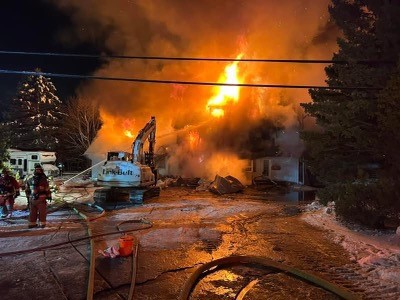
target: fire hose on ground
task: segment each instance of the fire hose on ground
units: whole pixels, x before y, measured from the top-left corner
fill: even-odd
[[[251,264],[260,265],[274,270],[283,272],[287,274],[318,286],[346,300],[357,300],[361,299],[359,296],[352,294],[349,290],[309,273],[277,262],[267,258],[252,256],[229,256],[208,262],[197,269],[189,278],[186,282],[180,294],[179,300],[188,300],[194,288],[204,275],[216,267],[245,264]],[[81,241],[90,239],[91,250],[89,276],[87,292],[87,299],[93,299],[94,282],[95,266],[94,239],[100,237],[111,235],[127,233],[152,227],[151,221],[140,219],[125,221],[117,224],[118,231],[109,232],[101,234],[93,235],[88,225],[88,236],[69,241],[54,244],[40,247],[10,252],[0,253],[0,257],[16,255],[41,251]],[[138,243],[135,243],[135,248],[133,251],[134,258],[132,260],[132,273],[131,282],[128,299],[133,299],[137,269]],[[125,223],[139,223],[149,225],[144,228],[136,229],[120,230],[119,226]],[[91,218],[80,212],[75,208],[73,208],[78,214],[88,222],[92,221],[104,216],[105,212],[102,208],[91,205],[88,205],[102,210],[99,216]]]
[[[126,233],[142,229],[146,229],[152,226],[151,222],[141,219],[137,220],[130,220],[121,222],[116,225],[118,231],[112,233]],[[89,262],[89,272],[87,290],[87,295],[86,300],[93,300],[94,290],[95,264],[94,239],[92,238],[90,240],[90,246],[91,250]],[[135,286],[137,269],[138,243],[136,243],[133,253],[132,265],[131,270],[131,279],[129,292],[128,299],[133,299],[134,290]],[[90,207],[94,207],[102,212],[99,216],[89,218],[89,217],[74,207],[73,208],[74,211],[89,223],[90,222],[102,217],[105,215],[105,210],[99,206],[91,204],[85,204]],[[127,223],[146,224],[149,226],[143,228],[131,230],[121,230],[120,226]],[[89,238],[90,237],[94,237],[91,230],[89,225],[88,227],[87,225]],[[103,235],[96,235],[95,237],[109,235],[105,234]]]
[[[140,220],[134,220],[126,221],[122,222],[117,225],[118,226],[123,223],[129,222],[132,223],[138,223],[147,224],[148,226],[144,228],[136,229],[131,229],[114,231],[95,235],[91,235],[84,237],[75,239],[70,241],[66,241],[49,245],[27,249],[15,251],[7,252],[0,253],[0,257],[4,257],[8,256],[19,255],[23,254],[36,252],[58,247],[90,239],[92,240],[99,237],[104,237],[104,236],[120,234],[127,233],[149,228],[153,226],[152,225],[151,222],[143,219],[138,219]],[[98,217],[94,218],[97,219]]]
[[[118,231],[109,232],[101,234],[93,235],[89,225],[88,227],[88,236],[68,241],[53,244],[39,247],[9,252],[0,253],[0,257],[12,256],[42,251],[90,239],[90,244],[91,250],[89,262],[89,273],[87,293],[87,299],[93,299],[94,285],[95,263],[94,240],[95,238],[118,234],[123,234],[140,230],[151,228],[152,222],[142,219],[130,220],[121,222],[116,225]],[[134,256],[132,261],[131,281],[128,299],[133,299],[133,296],[135,285],[137,269],[138,243],[136,243],[132,253]],[[90,218],[78,210],[74,207],[71,208],[88,223],[104,216],[106,211],[97,205],[87,204],[83,204],[97,209],[101,212],[98,216]],[[146,224],[146,227],[133,229],[121,230],[120,226],[127,223]],[[53,212],[66,207],[72,207],[68,204],[64,203],[52,211]]]
[[[311,274],[289,266],[279,263],[267,258],[252,256],[230,256],[214,260],[199,267],[189,278],[186,282],[180,294],[179,300],[188,300],[194,288],[200,280],[202,276],[213,268],[230,265],[250,264],[254,264],[273,269],[274,270],[281,271],[287,274],[316,285],[324,289],[337,295],[343,299],[350,300],[359,300],[361,298],[353,294],[348,290],[344,288]]]

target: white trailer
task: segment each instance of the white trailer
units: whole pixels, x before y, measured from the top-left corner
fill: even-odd
[[[47,176],[58,176],[60,172],[58,167],[55,165],[56,161],[56,156],[55,152],[41,151],[24,151],[16,149],[9,149],[10,157],[9,165],[12,170],[20,175],[21,178],[34,173],[34,167],[36,163],[42,165],[44,172]]]

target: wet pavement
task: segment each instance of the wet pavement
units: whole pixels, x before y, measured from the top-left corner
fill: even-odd
[[[190,275],[201,265],[220,258],[235,255],[264,257],[291,267],[311,273],[344,287],[366,299],[389,299],[382,288],[372,286],[357,264],[351,260],[341,246],[333,242],[330,233],[311,226],[300,219],[302,198],[287,198],[283,195],[248,189],[244,193],[222,196],[187,188],[169,188],[161,191],[160,197],[145,201],[144,205],[113,210],[88,224],[92,234],[133,230],[131,234],[139,244],[136,285],[133,299],[177,299]],[[86,299],[87,279],[89,271],[90,246],[88,239],[68,244],[68,242],[87,236],[87,225],[73,211],[63,208],[48,215],[49,226],[45,229],[26,230],[26,219],[17,219],[8,223],[0,222],[1,253],[66,242],[64,246],[20,255],[0,255],[2,299]],[[204,275],[193,290],[191,299],[339,299],[338,296],[292,276],[257,265],[232,264],[224,268],[217,268]],[[119,234],[104,236],[96,239],[95,250],[96,260],[95,299],[127,299],[131,277],[132,257],[107,258],[96,252],[118,243]],[[89,200],[92,190],[76,188],[65,192],[64,199],[72,203],[83,195]],[[151,222],[151,226],[144,226],[139,220]]]

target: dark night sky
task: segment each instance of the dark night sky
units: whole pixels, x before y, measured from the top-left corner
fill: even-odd
[[[0,50],[7,51],[76,53],[86,53],[93,54],[97,53],[101,45],[94,45],[94,43],[78,44],[71,46],[67,46],[60,41],[59,36],[61,32],[72,25],[68,17],[51,4],[45,1],[35,0],[1,0],[0,19],[0,33],[1,39]],[[7,55],[0,53],[0,69],[32,71],[37,68],[41,68],[43,72],[47,72],[77,74],[88,74],[99,66],[99,62],[94,59],[64,58],[33,56]],[[1,107],[5,106],[16,91],[18,83],[23,77],[19,75],[0,74],[0,99]],[[73,95],[75,88],[80,81],[72,79],[54,78],[52,80],[59,92],[58,96],[63,100]]]

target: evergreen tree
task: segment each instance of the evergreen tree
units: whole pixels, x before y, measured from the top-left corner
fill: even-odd
[[[1,170],[4,166],[4,162],[8,161],[10,157],[9,158],[8,147],[8,143],[6,139],[2,138],[1,140],[0,138],[0,168]],[[2,127],[0,124],[0,129],[1,131]]]
[[[336,213],[346,219],[374,227],[382,227],[387,219],[400,219],[400,194],[397,190],[398,178],[400,161],[396,151],[400,141],[399,120],[400,103],[398,99],[399,87],[399,76],[394,75],[400,52],[400,1],[380,0],[333,0],[329,10],[331,16],[344,35],[338,40],[339,51],[333,55],[334,63],[326,68],[327,82],[329,86],[338,86],[333,90],[314,89],[309,91],[313,102],[302,105],[309,114],[314,117],[319,128],[312,132],[304,132],[303,136],[310,154],[310,164],[325,188],[319,191],[320,198],[323,202],[336,201]],[[340,88],[358,87],[386,87],[383,93],[376,89],[355,90]],[[358,63],[363,60],[376,61],[375,63]],[[377,179],[372,178],[376,170]],[[348,64],[339,63],[347,60]]]
[[[311,153],[314,170],[324,183],[353,181],[357,176],[357,172],[360,166],[373,163],[382,163],[384,153],[379,139],[380,131],[377,121],[377,104],[378,90],[347,90],[343,89],[331,90],[314,89],[310,91],[313,102],[302,105],[308,114],[314,116],[321,130],[302,134]],[[399,16],[400,10],[400,2],[393,2],[385,0],[364,1],[360,0],[333,0],[329,10],[332,18],[343,32],[343,36],[338,40],[339,50],[333,57],[334,63],[326,68],[328,86],[351,87],[384,87],[394,70],[400,51],[400,42],[399,38],[400,26]],[[356,63],[363,60],[390,61],[393,63]],[[342,60],[351,62],[348,64],[340,64]]]
[[[56,95],[56,88],[49,78],[46,78],[41,75],[30,75],[20,86],[15,97],[11,103],[11,108],[8,114],[6,125],[10,134],[10,141],[11,147],[20,149],[45,150],[55,150],[60,141],[58,137],[61,120],[63,116],[62,109],[62,103]]]
[[[387,86],[378,97],[378,105],[377,118],[380,131],[379,141],[384,153],[383,158],[383,163],[386,176],[394,179],[400,184],[400,157],[399,153],[400,145],[400,66],[396,72],[392,77]]]

